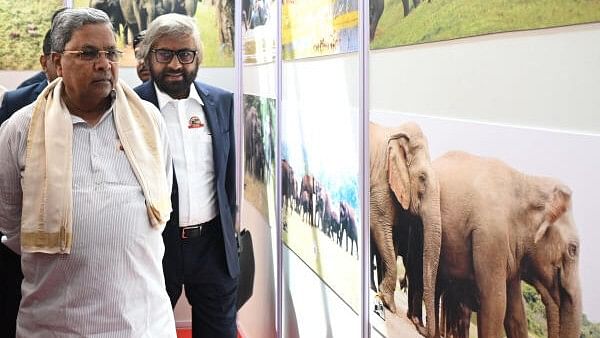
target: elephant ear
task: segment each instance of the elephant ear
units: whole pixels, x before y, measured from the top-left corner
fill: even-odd
[[[537,243],[545,234],[550,226],[564,214],[570,207],[571,196],[572,192],[566,185],[558,184],[553,189],[545,205],[545,213],[543,222],[535,234],[534,243]]]
[[[409,209],[410,199],[410,189],[408,167],[408,145],[409,139],[407,135],[403,134],[395,134],[388,140],[387,157],[387,168],[388,182],[397,199],[405,210]]]

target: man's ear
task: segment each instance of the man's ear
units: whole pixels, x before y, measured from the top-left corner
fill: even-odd
[[[62,71],[62,67],[61,62],[62,58],[62,54],[60,53],[53,52],[51,55],[51,63],[52,61],[55,67],[56,71],[56,72],[59,77],[61,77],[63,76]]]
[[[46,64],[47,60],[48,60],[46,55],[42,54],[43,55],[40,55],[39,61],[42,69],[44,73],[47,73],[47,68]]]

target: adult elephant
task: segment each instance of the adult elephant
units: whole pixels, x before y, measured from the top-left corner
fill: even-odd
[[[348,253],[348,240],[350,240],[350,254],[353,255],[354,246],[356,246],[357,254],[357,260],[359,257],[358,245],[357,236],[357,229],[355,216],[354,211],[346,201],[341,201],[339,206],[340,212],[339,216],[340,222],[340,229],[339,238],[340,244],[345,231],[346,237],[346,244],[345,249]]]
[[[156,0],[157,9],[159,6],[161,11],[157,14],[160,15],[170,13],[176,13],[186,15],[192,17],[195,15],[197,7],[198,0]]]
[[[371,234],[384,264],[384,277],[379,287],[381,299],[391,312],[396,313],[394,297],[397,277],[396,256],[393,240],[393,226],[409,226],[404,224],[398,224],[399,216],[405,212],[420,216],[423,223],[423,235],[425,239],[423,245],[423,299],[425,304],[427,325],[426,335],[433,338],[436,328],[436,321],[434,313],[435,286],[440,252],[442,224],[440,215],[439,192],[439,185],[431,164],[427,140],[417,124],[411,122],[388,128],[370,122],[369,138],[370,156],[370,224]],[[418,327],[421,333],[425,333],[422,327]]]
[[[579,241],[571,209],[571,192],[569,188],[554,178],[530,176],[514,170],[499,160],[479,157],[462,152],[450,152],[432,163],[439,180],[443,227],[439,277],[441,281],[452,281],[469,286],[471,302],[477,309],[478,337],[502,337],[505,329],[507,337],[527,337],[527,324],[521,288],[522,279],[535,287],[545,304],[549,338],[579,337],[582,316],[581,293],[579,278]]]
[[[120,5],[119,0],[90,0],[88,6],[92,8],[98,9],[104,11],[109,17],[111,21],[115,33],[120,34],[121,31],[123,31],[126,39],[127,39],[126,21],[123,16]],[[123,25],[123,30],[120,29]]]
[[[307,215],[309,225],[315,226],[315,219],[314,214],[315,210],[314,205],[316,182],[313,176],[309,175],[304,175],[302,179],[300,193],[302,200],[303,204],[303,208],[305,211],[305,215]]]
[[[158,15],[157,8],[157,4],[156,0],[120,0],[120,5],[123,16],[129,30],[134,38],[139,32],[145,30],[151,21],[155,19]]]

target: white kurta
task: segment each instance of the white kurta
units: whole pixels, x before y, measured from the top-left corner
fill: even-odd
[[[68,337],[157,337],[176,337],[174,317],[165,287],[162,266],[164,248],[160,229],[152,228],[148,219],[143,192],[120,145],[114,124],[113,115],[109,111],[94,128],[89,126],[81,119],[73,116],[73,241],[71,255],[26,253],[22,255],[23,280],[22,289],[23,296],[17,322],[17,337],[27,338]],[[20,214],[10,207],[21,187],[20,180],[10,180],[9,168],[24,168],[26,135],[32,106],[30,105],[17,113],[0,128],[0,176],[2,193],[0,203],[9,207],[0,207],[0,227],[8,236],[7,244],[14,249],[18,241],[18,227]],[[164,149],[168,153],[165,124],[161,123],[160,128]],[[147,108],[158,114],[157,110],[149,103]],[[171,172],[170,155],[167,168]]]

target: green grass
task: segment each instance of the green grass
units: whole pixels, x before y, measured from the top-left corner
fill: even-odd
[[[234,63],[231,51],[221,48],[221,46],[218,35],[218,28],[216,14],[216,6],[208,5],[209,1],[203,1],[198,3],[198,5],[195,17],[200,31],[204,47],[204,59],[202,65],[204,67],[233,67]]]
[[[573,0],[569,1],[549,0],[438,0],[424,1],[406,17],[403,16],[403,6],[401,0],[385,0],[385,9],[377,28],[375,38],[370,45],[372,49],[445,40],[498,32],[532,29],[560,26],[600,21],[600,0]]]
[[[21,1],[17,2],[13,0],[0,0],[0,69],[23,70],[32,70],[41,69],[39,62],[39,57],[42,52],[42,44],[45,33],[50,27],[50,19],[54,11],[62,6],[63,0],[35,0]],[[30,29],[28,33],[28,26],[37,28],[34,30]]]

